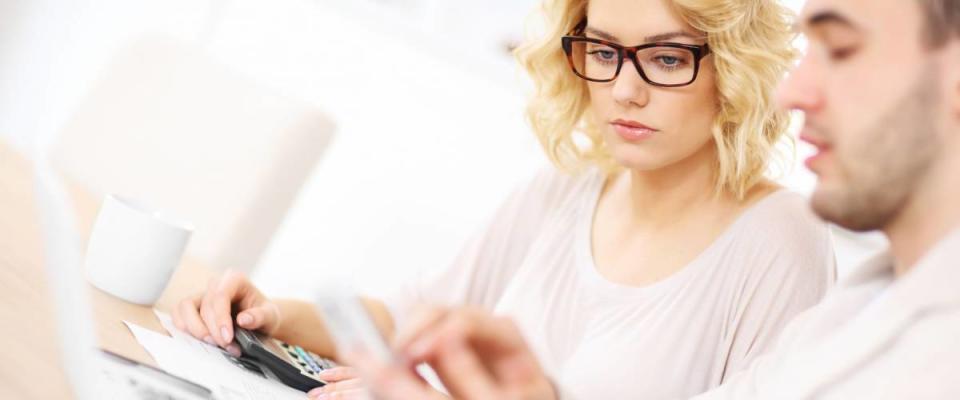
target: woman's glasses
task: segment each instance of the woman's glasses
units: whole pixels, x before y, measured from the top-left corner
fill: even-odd
[[[631,60],[641,77],[649,84],[662,87],[676,87],[689,85],[695,81],[699,71],[700,61],[710,53],[708,45],[694,45],[665,42],[651,43],[639,46],[627,47],[608,41],[580,36],[579,28],[576,35],[562,37],[562,46],[573,72],[578,76],[589,81],[598,82],[611,82],[617,78],[626,59]]]

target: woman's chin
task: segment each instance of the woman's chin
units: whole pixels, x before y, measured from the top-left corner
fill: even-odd
[[[620,149],[614,149],[612,156],[616,163],[623,168],[638,171],[649,171],[658,169],[663,167],[664,163],[661,157],[657,157],[646,154],[641,154],[633,149],[635,151],[624,151]]]

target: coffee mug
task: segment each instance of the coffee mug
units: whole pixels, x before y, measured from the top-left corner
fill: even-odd
[[[143,305],[152,305],[157,301],[180,262],[182,255],[193,230],[190,224],[179,221],[164,214],[150,209],[134,200],[116,195],[107,195],[94,223],[88,244],[85,262],[86,275],[89,282],[101,290],[126,301]]]

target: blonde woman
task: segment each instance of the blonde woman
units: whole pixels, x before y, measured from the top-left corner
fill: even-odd
[[[775,0],[547,0],[545,7],[549,30],[545,39],[521,49],[520,56],[538,88],[528,110],[532,127],[555,165],[512,195],[451,267],[411,285],[386,301],[366,300],[387,338],[417,304],[472,305],[514,318],[547,372],[579,399],[679,398],[697,394],[723,382],[771,344],[787,320],[819,301],[834,279],[834,255],[826,226],[810,214],[802,197],[782,189],[764,177],[774,149],[788,127],[788,116],[775,110],[772,92],[793,58],[788,11]],[[213,282],[208,293],[184,300],[174,318],[180,327],[209,342],[232,348],[231,304],[237,306],[237,324],[300,344],[322,355],[336,355],[321,320],[309,304],[265,298],[242,276],[229,274]],[[325,378],[335,383],[310,392],[311,396],[346,398],[363,395],[361,384],[348,369],[331,370]]]

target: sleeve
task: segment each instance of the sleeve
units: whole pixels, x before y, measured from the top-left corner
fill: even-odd
[[[807,332],[810,324],[820,320],[823,307],[818,305],[803,312],[792,320],[788,322],[775,345],[772,349],[756,356],[745,369],[736,373],[717,387],[701,394],[694,396],[691,400],[765,400],[771,398],[769,392],[770,386],[780,374],[789,354],[803,338],[803,332]]]
[[[731,306],[732,311],[724,337],[728,350],[726,360],[722,360],[721,383],[747,367],[757,356],[769,349],[792,319],[821,301],[836,279],[836,261],[828,227],[810,212],[803,197],[794,195],[787,198],[782,207],[769,208],[758,218],[764,223],[754,224],[745,239],[750,245],[741,255],[742,262],[747,267],[738,283],[739,289]],[[777,223],[769,223],[774,218]]]
[[[470,305],[491,309],[497,302],[509,281],[523,260],[554,205],[566,195],[568,177],[551,168],[542,172],[510,195],[495,213],[488,223],[469,239],[452,264],[445,268],[422,274],[417,278],[404,284],[384,299],[398,327],[413,308],[421,304],[429,304],[453,306]]]

